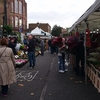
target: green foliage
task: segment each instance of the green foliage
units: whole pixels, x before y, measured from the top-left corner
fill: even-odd
[[[98,60],[97,59],[92,57],[93,58],[88,58],[87,61],[88,62],[94,65],[97,65],[98,64]]]
[[[5,31],[9,34],[8,35],[12,34],[12,29],[13,31],[12,26],[8,25],[6,25],[3,27],[4,31],[7,30]]]
[[[99,52],[93,52],[89,54],[91,55],[90,56],[95,58],[96,57],[99,55]]]
[[[21,33],[20,32],[16,32],[16,33],[18,37],[18,42],[21,42]]]
[[[11,35],[17,36],[17,33],[16,32],[12,32]]]
[[[61,27],[56,25],[54,25],[54,26],[51,33],[53,36],[60,36],[61,32]]]
[[[21,44],[20,49],[24,49],[24,44]]]
[[[95,50],[98,52],[100,52],[100,47],[99,47]]]

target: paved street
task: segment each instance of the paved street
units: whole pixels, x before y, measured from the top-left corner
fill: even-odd
[[[69,71],[64,73],[59,73],[58,70],[58,56],[55,54],[50,54],[50,53],[46,51],[44,56],[38,55],[36,61],[37,59],[36,67],[30,70],[31,69],[27,69],[28,63],[24,66],[22,68],[16,69],[17,81],[18,79],[17,83],[13,84],[9,86],[9,92],[7,97],[4,97],[0,96],[0,100],[100,100],[100,93],[98,93],[97,89],[95,89],[93,85],[89,80],[87,85],[86,83],[85,85],[84,79],[85,81],[84,77],[78,76],[76,76],[74,71],[72,67],[70,66],[68,66]]]

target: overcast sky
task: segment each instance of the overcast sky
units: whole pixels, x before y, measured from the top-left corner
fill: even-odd
[[[73,23],[77,21],[76,20],[91,6],[95,1],[96,0],[25,0],[27,4],[27,10],[28,20],[28,24],[31,23],[38,23],[36,22],[43,23],[48,23],[51,27],[51,28],[55,25],[56,25],[60,26],[64,28],[69,27],[71,27]]]

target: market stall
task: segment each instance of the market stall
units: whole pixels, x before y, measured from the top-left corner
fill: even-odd
[[[34,35],[35,36],[45,36],[46,34],[43,30],[38,27],[36,27],[36,28],[32,30],[30,34]]]
[[[100,46],[100,45],[99,43],[97,47],[96,43],[95,45],[96,46],[94,50],[94,47],[91,47],[92,41],[91,44],[90,44],[91,34],[91,33],[98,34],[98,38],[100,35],[99,36],[100,32],[100,0],[96,0],[83,15],[75,22],[69,30],[68,32],[75,33],[75,36],[77,32],[82,33],[84,33],[84,40],[85,56],[85,81],[87,84],[87,74],[88,76],[92,81],[92,82],[98,90],[100,93],[100,74],[99,65],[100,59],[98,59],[100,56],[98,58],[99,53],[98,55],[99,51],[97,53],[97,51]],[[90,46],[89,48],[87,45],[90,45]],[[98,32],[97,30],[98,28]],[[92,59],[91,57],[92,55]]]
[[[15,55],[16,67],[19,68],[23,67],[28,61],[28,57],[27,52],[28,54],[26,46],[23,44],[21,44],[19,50],[17,51],[18,53],[19,54]],[[37,45],[35,51],[35,56],[38,56],[39,54],[40,49]]]

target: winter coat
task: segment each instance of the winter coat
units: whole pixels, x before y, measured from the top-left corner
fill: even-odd
[[[15,60],[13,52],[11,48],[3,46],[0,46],[0,56],[1,54],[0,59],[0,85],[8,85],[13,83],[16,82],[15,68]]]
[[[28,45],[27,44],[28,48],[28,52],[35,52],[36,40],[34,39],[30,39]]]
[[[17,52],[15,48],[16,46],[16,44],[10,41],[9,42],[8,47],[11,48],[12,48],[14,55],[17,55]]]

